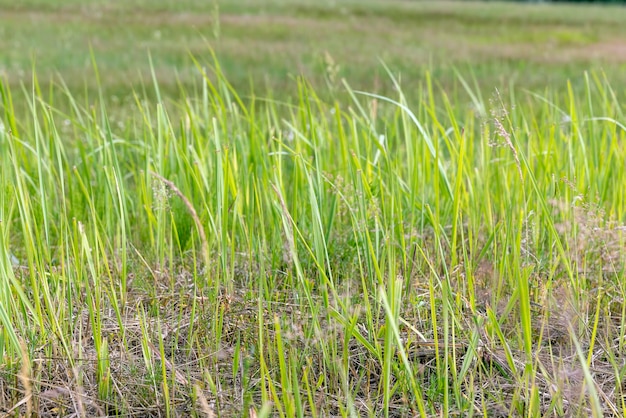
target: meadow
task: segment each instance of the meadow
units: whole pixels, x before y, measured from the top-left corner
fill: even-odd
[[[0,416],[282,417],[430,416],[625,416],[626,282],[625,118],[626,8],[600,6],[392,0],[144,1],[0,0]]]

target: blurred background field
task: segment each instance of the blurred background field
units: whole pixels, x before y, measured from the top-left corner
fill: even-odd
[[[388,0],[384,1],[244,0],[222,1],[192,0],[126,1],[26,0],[20,1],[0,0],[0,73],[12,86],[28,82],[34,64],[42,85],[60,75],[73,93],[80,94],[96,88],[91,56],[92,50],[98,66],[105,96],[116,101],[130,100],[132,90],[151,78],[148,50],[152,58],[156,77],[165,94],[175,98],[179,93],[178,83],[188,88],[198,81],[198,72],[190,57],[194,56],[201,63],[209,61],[209,47],[214,49],[229,80],[244,97],[252,81],[259,95],[264,89],[276,96],[295,96],[294,76],[303,75],[316,87],[324,87],[330,69],[338,78],[345,77],[355,87],[383,93],[391,85],[381,66],[381,60],[399,75],[408,94],[421,81],[427,68],[437,83],[452,88],[458,84],[455,69],[468,79],[474,78],[485,92],[515,84],[528,89],[542,89],[548,86],[562,87],[569,77],[575,85],[581,83],[583,71],[602,70],[618,88],[626,78],[626,8],[613,6],[519,3]]]

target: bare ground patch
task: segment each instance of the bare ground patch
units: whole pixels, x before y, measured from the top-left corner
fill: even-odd
[[[576,62],[601,62],[617,64],[626,62],[626,41],[615,39],[594,42],[590,44],[570,45],[560,45],[556,42],[538,43],[500,44],[486,45],[466,44],[466,55],[476,54],[491,59],[496,58],[520,60],[531,62],[550,64],[564,64]]]

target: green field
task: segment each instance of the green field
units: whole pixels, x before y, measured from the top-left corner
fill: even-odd
[[[426,70],[430,70],[438,83],[452,87],[456,79],[455,68],[466,77],[472,77],[488,91],[514,83],[522,88],[543,90],[547,85],[562,88],[568,78],[579,85],[584,71],[604,69],[614,83],[626,81],[626,28],[626,9],[613,7],[564,6],[460,2],[385,1],[241,0],[217,2],[195,0],[165,1],[128,0],[124,2],[59,0],[0,0],[2,26],[0,30],[0,72],[11,86],[28,80],[34,63],[41,81],[46,82],[58,73],[77,95],[85,89],[95,89],[90,52],[95,54],[100,71],[101,88],[123,101],[141,84],[152,79],[147,50],[152,54],[154,71],[162,89],[174,96],[179,92],[178,83],[188,87],[197,83],[198,74],[190,54],[203,64],[209,62],[209,46],[216,51],[230,82],[244,95],[250,91],[250,77],[259,92],[269,88],[274,94],[295,93],[293,78],[302,74],[319,88],[325,87],[324,77],[328,56],[336,63],[339,77],[346,77],[353,85],[370,89],[383,89],[391,83],[380,65],[381,60],[401,75],[408,92],[418,85]]]
[[[624,115],[626,72],[626,7],[393,0],[148,1],[0,0],[0,416],[195,416],[199,417],[456,416],[624,416],[626,412],[626,236],[626,122]]]

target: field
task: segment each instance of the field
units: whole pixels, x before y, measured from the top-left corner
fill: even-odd
[[[626,170],[624,101],[626,77],[626,8],[615,7],[402,0],[329,1],[299,0],[159,1],[0,0],[0,416],[195,416],[199,417],[454,416],[624,416],[626,412]]]

